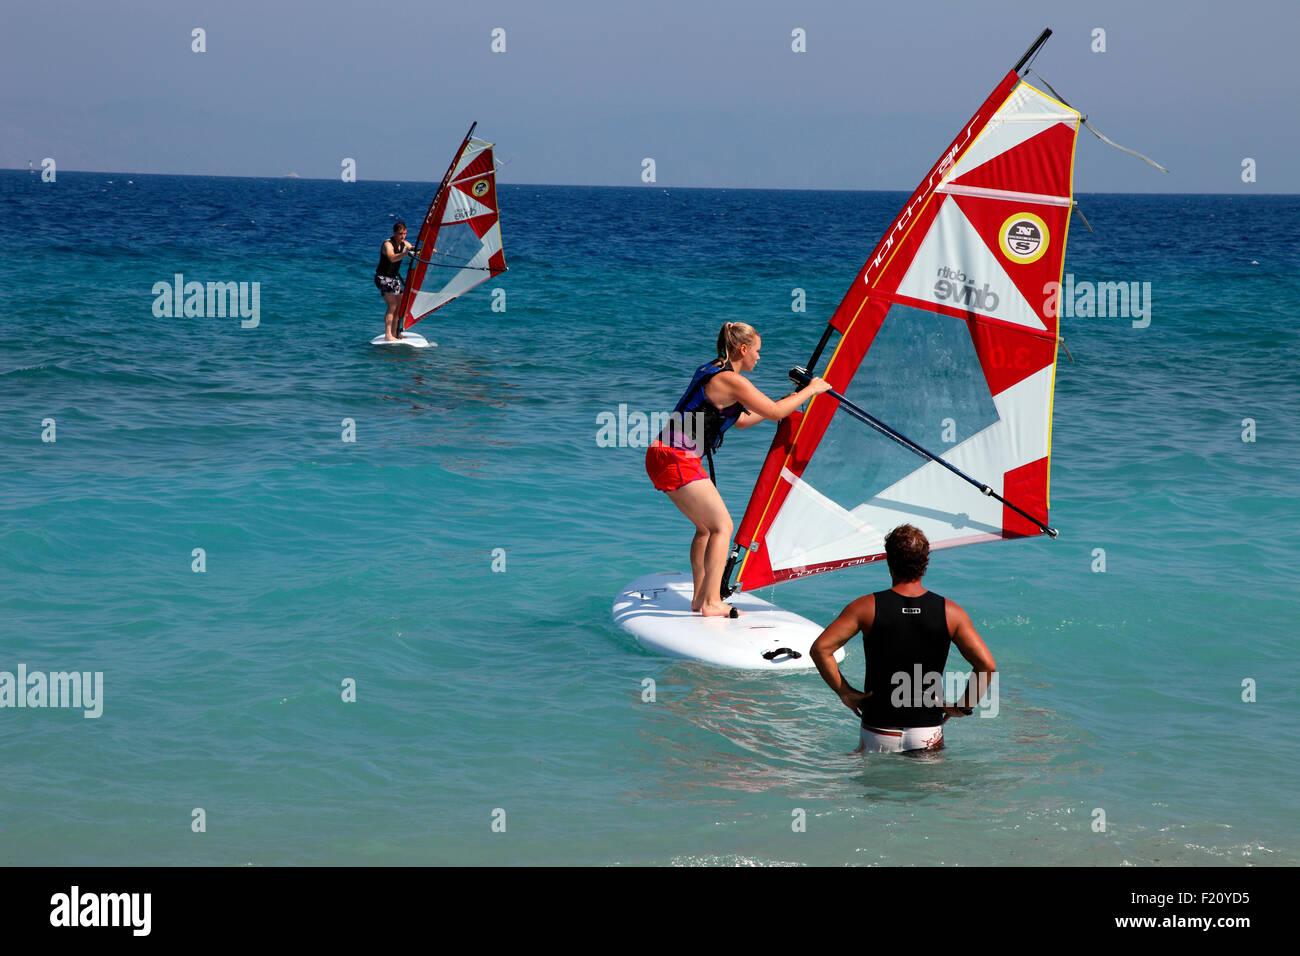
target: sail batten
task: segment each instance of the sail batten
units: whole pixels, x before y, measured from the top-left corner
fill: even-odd
[[[822,374],[835,391],[812,399],[805,412],[779,427],[735,539],[744,554],[737,582],[742,590],[883,559],[883,535],[902,522],[920,526],[936,549],[1042,533],[1047,529],[1051,415],[1058,329],[1051,287],[1061,279],[1073,188],[1073,153],[1081,114],[1029,85],[1013,70],[998,84],[921,181],[863,266],[828,324],[841,334]],[[954,431],[959,417],[971,430],[949,440],[938,460],[901,462],[858,422],[837,414],[843,396],[860,414],[892,401],[926,428],[947,412]],[[910,375],[891,387],[876,379],[882,371]],[[871,359],[884,348],[894,349],[894,358]]]
[[[1072,197],[1019,192],[985,187],[963,186],[945,184],[935,188],[935,192],[949,194],[1003,199],[1023,203],[1035,203],[1049,205],[1072,205]]]

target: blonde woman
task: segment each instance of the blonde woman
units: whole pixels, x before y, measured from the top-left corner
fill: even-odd
[[[731,517],[711,477],[713,452],[720,446],[728,427],[744,429],[765,420],[781,420],[814,396],[831,388],[822,378],[813,378],[806,387],[777,401],[768,398],[743,375],[754,370],[760,358],[761,338],[750,325],[736,321],[723,324],[717,339],[717,358],[699,367],[675,409],[675,416],[647,451],[646,470],[656,488],[665,492],[673,503],[697,528],[689,550],[694,587],[692,610],[703,615],[737,617],[739,612],[721,600],[720,588],[733,528]],[[709,458],[709,474],[700,463],[701,455]]]

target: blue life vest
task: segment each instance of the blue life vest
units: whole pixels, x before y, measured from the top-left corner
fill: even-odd
[[[716,374],[730,369],[730,364],[716,359],[699,367],[695,372],[690,384],[674,409],[675,417],[660,435],[660,441],[667,445],[710,456],[722,443],[724,433],[747,411],[741,403],[736,402],[720,410],[706,395],[706,386]],[[701,445],[696,444],[701,437],[696,423],[700,420],[691,416],[703,414],[703,440]]]

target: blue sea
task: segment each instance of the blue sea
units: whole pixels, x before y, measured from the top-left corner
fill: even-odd
[[[1061,535],[936,552],[926,583],[966,607],[999,664],[999,715],[949,724],[946,749],[931,759],[852,755],[857,722],[815,674],[742,674],[650,655],[610,621],[610,603],[623,584],[649,571],[686,569],[691,527],[644,475],[641,450],[596,441],[602,412],[670,409],[725,320],[749,321],[764,335],[755,384],[779,397],[905,194],[502,185],[499,197],[508,271],[420,324],[437,349],[395,352],[370,347],[384,309],[370,276],[393,219],[421,220],[432,185],[59,172],[54,184],[23,172],[0,172],[0,671],[102,672],[102,711],[1,708],[0,864],[1300,865],[1297,595],[1300,590],[1300,341],[1293,316],[1300,297],[1297,197],[1081,195],[1066,261],[1074,282],[1150,282],[1150,317],[1067,316],[1055,392],[1051,520]],[[259,283],[259,319],[156,316],[154,286],[184,280]],[[889,586],[884,566],[872,565],[780,585],[759,594],[823,624],[856,596]],[[771,436],[771,425],[730,435],[719,457],[719,488],[738,521]],[[860,682],[863,650],[851,644],[843,668]]]

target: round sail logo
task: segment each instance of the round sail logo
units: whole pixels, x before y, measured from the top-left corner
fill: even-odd
[[[999,241],[1003,254],[1013,261],[1022,264],[1035,262],[1044,255],[1049,245],[1049,233],[1045,223],[1039,216],[1026,212],[1020,212],[1009,217],[1002,225],[999,231]]]
[[[483,179],[474,183],[472,187],[472,193],[475,198],[481,198],[489,191],[490,187],[488,180]]]

